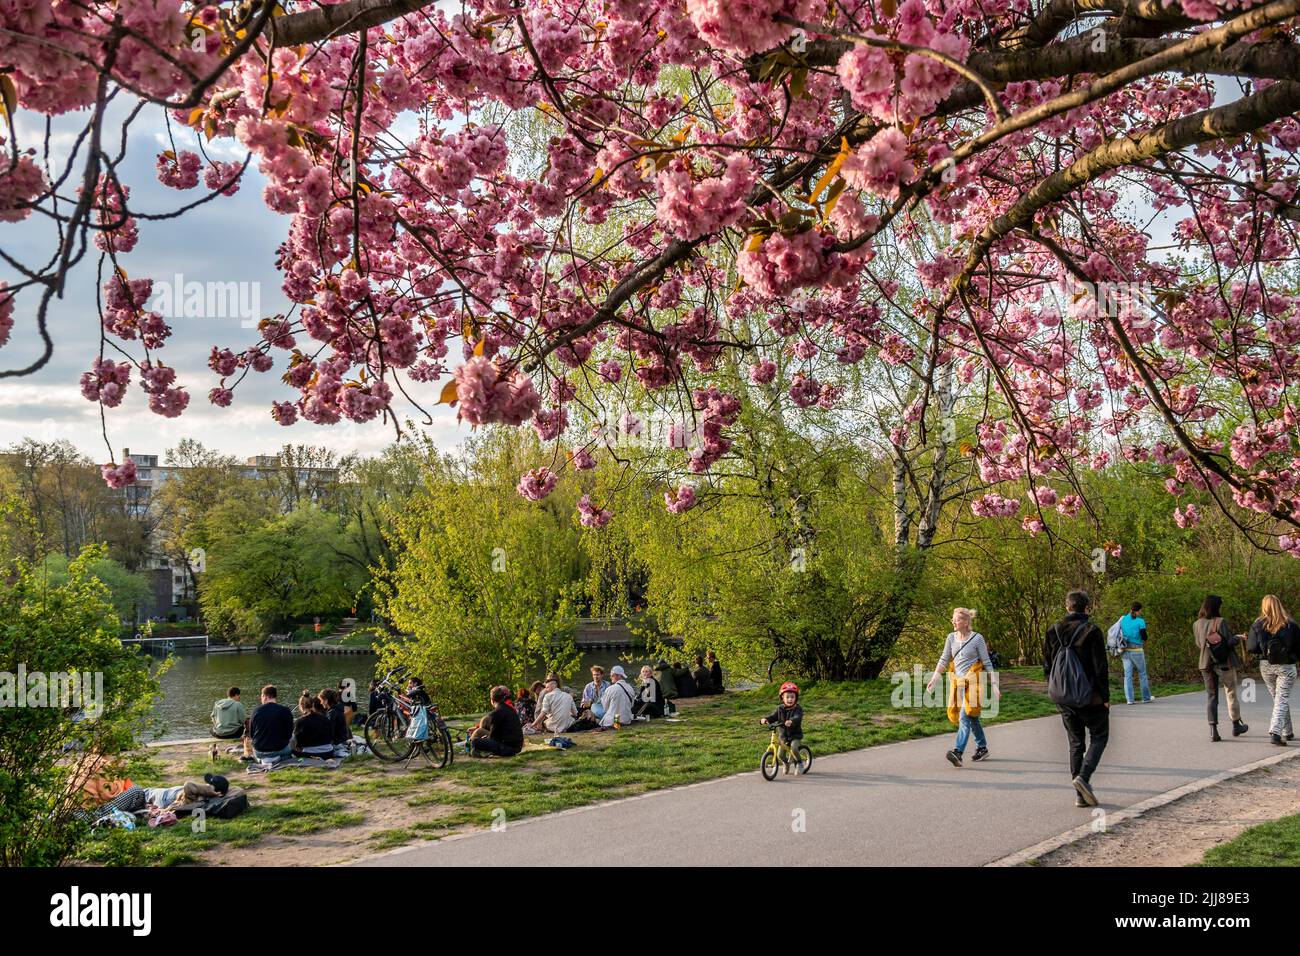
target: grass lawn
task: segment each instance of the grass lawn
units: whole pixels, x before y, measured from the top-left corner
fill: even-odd
[[[1249,828],[1234,839],[1207,851],[1201,865],[1207,866],[1260,867],[1300,866],[1300,815],[1294,815]]]
[[[436,770],[416,759],[408,767],[366,758],[348,760],[339,770],[304,768],[250,776],[235,759],[221,756],[214,765],[202,746],[159,748],[140,755],[130,766],[130,778],[145,786],[178,783],[216,770],[249,792],[250,810],[232,821],[208,820],[204,832],[195,833],[187,823],[158,830],[110,831],[95,836],[82,856],[85,863],[122,864],[339,862],[396,846],[487,826],[496,818],[515,819],[755,769],[769,737],[757,720],[775,707],[776,685],[719,696],[682,701],[680,722],[638,723],[616,732],[576,734],[576,748],[559,752],[530,737],[524,753],[512,759],[471,759],[459,753],[450,769]],[[805,739],[815,756],[953,731],[942,707],[894,707],[891,701],[892,684],[887,680],[846,683],[816,682],[804,686]],[[1041,672],[1026,668],[1003,670],[999,713],[984,720],[992,724],[1056,713],[1041,687]]]

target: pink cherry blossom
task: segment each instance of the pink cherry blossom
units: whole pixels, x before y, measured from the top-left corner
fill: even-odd
[[[579,501],[577,507],[580,517],[580,523],[585,527],[599,528],[607,524],[612,517],[612,513],[604,509],[595,507],[592,503],[589,495],[584,494]]]
[[[547,467],[543,466],[528,471],[521,477],[517,487],[519,494],[530,500],[539,501],[548,496],[555,489],[559,477]]]
[[[664,496],[667,511],[674,514],[681,514],[697,505],[697,494],[695,488],[690,485],[684,484],[676,489],[667,491]]]

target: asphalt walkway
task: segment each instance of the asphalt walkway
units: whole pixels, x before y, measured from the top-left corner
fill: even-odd
[[[978,764],[967,763],[956,770],[944,758],[951,736],[920,739],[816,758],[811,774],[764,781],[757,771],[520,821],[368,858],[358,865],[400,866],[517,865],[522,861],[573,860],[599,846],[631,866],[792,864],[805,865],[984,865],[1090,822],[1095,811],[1076,808],[1067,768],[1067,744],[1060,718],[1046,717],[987,728],[991,757]],[[1202,694],[1184,694],[1145,704],[1113,704],[1110,742],[1093,784],[1104,812],[1125,808],[1188,784],[1278,753],[1266,736],[1271,700],[1257,679],[1258,701],[1245,706],[1251,733],[1235,740],[1226,721],[1220,727],[1224,742],[1210,743]]]

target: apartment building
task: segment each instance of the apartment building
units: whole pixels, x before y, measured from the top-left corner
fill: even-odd
[[[281,478],[293,499],[318,500],[326,490],[337,483],[339,474],[338,468],[307,465],[298,465],[286,468],[285,460],[279,455],[255,455],[247,458],[239,468],[239,475],[248,478]],[[167,482],[180,478],[187,469],[179,466],[160,464],[158,454],[133,453],[129,448],[122,448],[122,461],[129,459],[136,463],[137,481],[123,489],[128,514],[144,521],[149,515],[154,496]],[[197,600],[195,576],[186,562],[154,549],[147,559],[146,568],[154,576],[155,606],[160,609],[178,606],[192,607]]]

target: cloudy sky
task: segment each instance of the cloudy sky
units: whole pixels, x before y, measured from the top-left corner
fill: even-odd
[[[158,357],[174,369],[192,397],[188,409],[177,419],[164,418],[149,411],[136,373],[125,402],[107,412],[107,434],[116,458],[123,448],[162,456],[182,438],[191,437],[225,453],[243,457],[273,452],[287,442],[324,445],[341,452],[376,452],[395,437],[393,427],[379,422],[318,426],[304,421],[286,428],[275,423],[269,413],[270,402],[297,397],[281,380],[286,353],[275,349],[276,369],[244,379],[228,409],[213,407],[205,397],[218,378],[205,364],[212,345],[237,350],[256,341],[256,329],[244,327],[240,315],[185,317],[183,308],[168,320],[174,332]],[[235,197],[221,197],[175,220],[140,223],[140,240],[133,251],[119,259],[130,277],[153,277],[156,294],[179,273],[185,283],[240,283],[245,303],[258,297],[262,316],[288,309],[273,262],[290,220],[269,210],[260,199],[264,181],[253,166],[248,170]],[[43,370],[26,377],[0,379],[0,447],[29,436],[45,440],[67,439],[98,463],[108,460],[98,405],[82,398],[77,381],[98,354],[96,299],[97,250],[91,250],[70,278],[63,300],[53,302],[49,323],[56,350]],[[150,107],[134,123],[121,178],[130,186],[133,211],[165,213],[202,196],[202,188],[180,192],[160,185],[153,166],[158,152],[169,147],[160,110]],[[47,219],[35,214],[20,224],[0,223],[0,249],[32,268],[49,261],[59,238]],[[0,353],[0,368],[23,368],[40,354],[34,319],[36,298],[29,290],[16,302],[14,331]],[[413,386],[426,394],[414,393],[436,418],[425,430],[441,448],[456,445],[466,433],[446,406],[432,409],[439,385]],[[58,171],[86,114],[58,123],[50,147]],[[42,150],[43,118],[18,112],[19,147]],[[208,153],[221,160],[243,159],[232,143],[215,141]],[[193,134],[172,124],[177,149],[194,148]],[[16,275],[0,260],[0,280],[14,281]],[[116,132],[109,134],[110,153],[116,148]],[[140,357],[139,342],[127,350]]]

